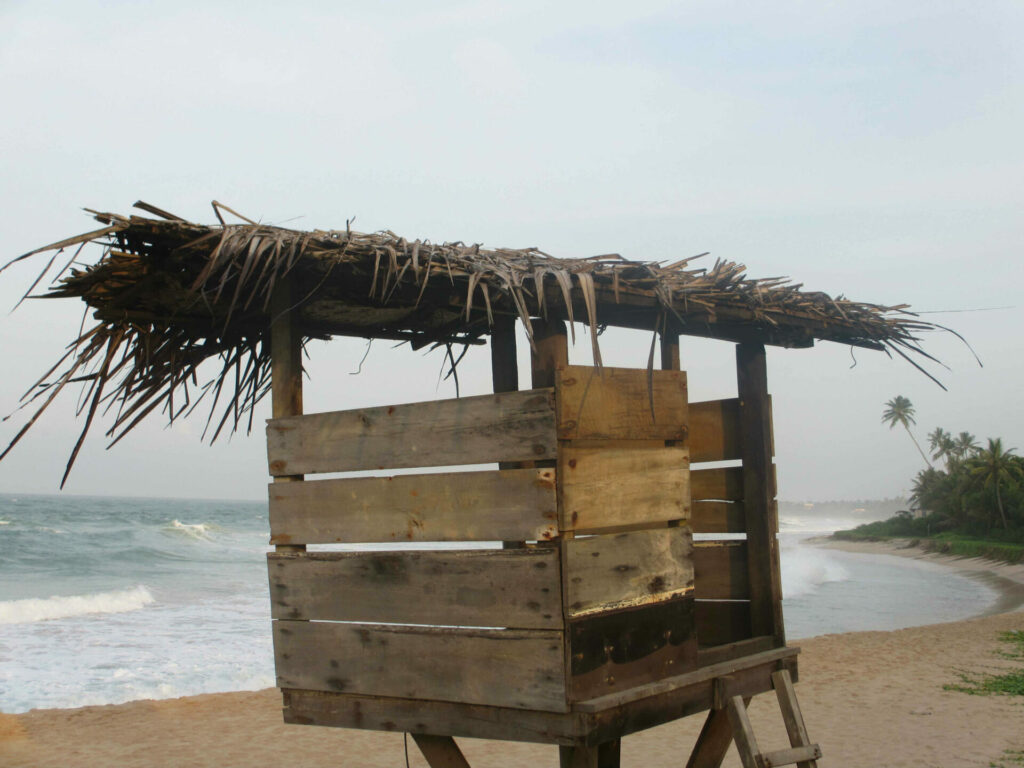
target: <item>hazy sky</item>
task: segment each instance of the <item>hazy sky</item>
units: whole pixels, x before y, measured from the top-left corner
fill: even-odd
[[[873,498],[904,493],[922,461],[908,439],[879,423],[885,400],[902,393],[917,406],[919,439],[937,425],[1024,448],[1021,242],[1024,194],[1024,5],[1019,2],[565,3],[153,3],[79,2],[0,2],[0,257],[6,258],[96,226],[80,207],[126,212],[139,198],[194,220],[213,221],[209,201],[215,198],[254,218],[300,228],[353,226],[364,231],[387,228],[405,236],[541,249],[565,257],[617,252],[635,259],[673,259],[703,252],[745,263],[753,276],[789,275],[811,289],[931,312],[1009,306],[1001,310],[924,316],[963,332],[985,363],[979,368],[966,348],[947,334],[928,335],[925,347],[948,364],[945,393],[900,359],[825,343],[810,350],[771,350],[769,358],[781,499]],[[264,430],[207,447],[198,441],[201,422],[164,429],[158,419],[107,452],[100,428],[94,430],[67,485],[67,493],[262,498],[266,479]],[[359,376],[351,376],[366,348],[363,340],[313,344],[305,396],[308,412],[454,396],[450,382],[436,386],[442,358],[376,341]],[[0,412],[15,410],[18,396],[55,361],[79,327],[82,304],[36,301],[0,318]],[[78,430],[73,397],[54,406],[0,468],[2,492],[55,492]],[[684,338],[683,356],[694,401],[735,395],[732,345]],[[651,337],[643,333],[610,332],[601,339],[607,364],[644,367]],[[472,350],[460,370],[464,395],[489,391],[489,354]],[[39,262],[0,275],[0,308],[12,307],[43,264]],[[25,412],[0,426],[1,442],[11,439]],[[582,334],[570,357],[586,363],[590,343]]]

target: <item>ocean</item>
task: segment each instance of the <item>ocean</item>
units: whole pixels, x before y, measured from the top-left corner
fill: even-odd
[[[58,708],[271,687],[274,680],[265,558],[268,534],[265,502],[0,495],[0,712],[15,713],[35,708]],[[814,547],[806,539],[864,521],[783,513],[780,520],[785,622],[789,639],[856,630],[882,630],[968,618],[995,604],[998,595],[991,587],[928,562],[887,556],[855,554]]]

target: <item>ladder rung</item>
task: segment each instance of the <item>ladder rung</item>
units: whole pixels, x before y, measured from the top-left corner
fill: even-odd
[[[760,755],[759,759],[764,768],[770,768],[820,759],[822,755],[820,746],[816,744],[779,750]]]

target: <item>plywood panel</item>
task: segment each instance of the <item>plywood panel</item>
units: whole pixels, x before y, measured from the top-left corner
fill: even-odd
[[[726,644],[752,638],[750,615],[750,601],[697,600],[695,606],[698,644],[701,648]]]
[[[694,533],[745,533],[744,508],[742,502],[706,501],[694,501],[691,506],[690,525]]]
[[[742,541],[726,541],[716,542],[702,541],[695,544],[693,554],[695,596],[699,599],[727,599],[731,600],[750,599],[750,587],[747,563],[747,544]]]
[[[408,475],[380,478],[343,478],[291,484],[269,484],[271,543],[324,543],[349,542],[539,540],[557,536],[557,509],[553,468]]]
[[[570,442],[561,443],[558,461],[559,507],[559,526],[561,530],[593,530],[644,523],[687,519],[689,515],[687,456],[685,447],[678,445],[665,446],[661,441],[635,441],[606,443],[602,441]]]
[[[396,468],[456,465],[555,458],[553,395],[550,390],[528,390],[464,398],[306,415],[268,421],[267,431],[270,475],[282,475]]]
[[[738,417],[739,411],[739,402],[737,398],[698,402],[689,404],[690,430],[690,439],[689,444],[692,463],[738,459],[742,458],[740,454]]]
[[[588,615],[569,621],[568,631],[570,678],[570,697],[575,701],[588,699],[641,685],[695,669],[697,651],[692,597],[679,597],[674,599],[624,610]]]
[[[554,547],[511,550],[458,550],[387,552],[323,552],[294,555],[268,554],[272,616],[278,619],[294,619],[521,628],[560,628],[562,621],[558,553]]]
[[[476,630],[277,620],[273,625],[278,687],[421,699],[427,699],[550,711],[566,711],[562,632],[543,630]]]
[[[559,439],[652,439],[682,441],[687,437],[687,396],[686,373],[681,371],[608,368],[597,369],[585,366],[568,366],[558,370],[556,376],[556,399],[558,434]]]
[[[565,591],[565,611],[567,616],[573,618],[588,614],[648,604],[686,595],[693,591],[694,571],[692,559],[692,537],[688,528],[681,526],[570,539],[562,542]]]

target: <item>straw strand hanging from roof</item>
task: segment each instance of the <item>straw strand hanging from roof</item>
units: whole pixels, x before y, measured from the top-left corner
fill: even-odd
[[[36,250],[15,259],[97,243],[103,246],[102,258],[88,266],[68,264],[55,274],[45,298],[82,298],[98,324],[82,333],[59,363],[26,394],[26,403],[43,403],[1,458],[69,382],[87,386],[85,435],[97,413],[114,414],[107,434],[115,443],[157,408],[173,422],[209,399],[207,432],[214,440],[225,427],[251,426],[252,408],[268,392],[270,300],[281,279],[294,280],[299,325],[305,339],[345,335],[408,341],[414,347],[481,343],[499,317],[519,317],[529,333],[531,315],[587,323],[596,361],[601,361],[597,335],[607,325],[653,330],[660,327],[685,334],[794,347],[809,346],[817,339],[894,352],[914,363],[911,354],[933,359],[919,347],[917,333],[934,329],[901,306],[883,307],[801,290],[783,278],[749,279],[742,264],[716,259],[710,268],[695,267],[693,256],[669,264],[629,261],[614,253],[583,259],[555,258],[538,249],[487,249],[458,242],[439,244],[403,238],[389,231],[366,234],[347,230],[305,232],[255,223],[227,224],[220,210],[239,215],[215,201],[218,225],[197,225],[144,202],[135,205],[159,219],[91,211],[104,227]],[[221,361],[220,371],[200,384],[197,366],[214,356]],[[52,257],[30,292],[56,263]]]

